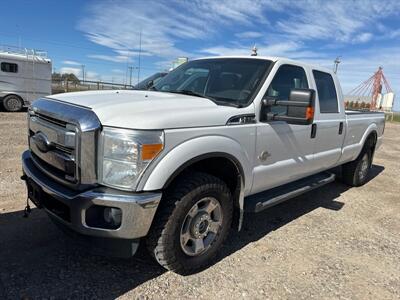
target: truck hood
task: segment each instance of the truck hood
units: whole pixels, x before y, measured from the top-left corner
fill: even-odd
[[[138,129],[161,129],[191,127],[225,125],[229,118],[240,113],[238,108],[234,107],[218,105],[211,101],[205,98],[184,95],[172,93],[151,91],[133,91],[119,90],[117,91],[98,91],[78,92],[52,95],[47,98],[49,98],[85,107],[94,111],[103,125],[116,127]]]

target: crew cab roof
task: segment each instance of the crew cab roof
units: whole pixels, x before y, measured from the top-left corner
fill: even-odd
[[[284,63],[291,64],[302,65],[302,66],[321,71],[333,74],[332,70],[315,64],[311,64],[306,62],[291,59],[283,57],[271,56],[262,56],[256,55],[258,56],[242,55],[232,55],[230,56],[218,56],[202,57],[194,59],[193,60],[214,59],[234,58],[249,59],[255,59],[268,60],[274,62],[280,61]]]

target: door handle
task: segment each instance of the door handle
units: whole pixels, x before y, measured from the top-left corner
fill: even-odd
[[[311,138],[315,138],[316,136],[317,128],[317,124],[313,123],[315,124],[312,124],[311,129]]]
[[[341,135],[343,132],[343,124],[344,126],[343,122],[340,122],[339,125],[339,130],[338,134]]]

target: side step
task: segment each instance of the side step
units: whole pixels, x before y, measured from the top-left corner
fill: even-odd
[[[315,175],[310,176],[275,188],[249,196],[244,199],[244,210],[247,212],[259,212],[263,210],[295,197],[319,187],[334,181],[335,179],[335,174],[327,172],[322,172]]]

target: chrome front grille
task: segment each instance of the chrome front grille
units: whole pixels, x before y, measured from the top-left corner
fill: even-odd
[[[78,131],[75,125],[60,121],[53,118],[49,118],[42,114],[31,112],[29,114],[29,146],[36,164],[45,172],[60,179],[76,184],[79,180],[78,175],[77,163],[78,159],[77,155],[78,153],[77,149],[78,145],[77,141]]]
[[[97,183],[97,153],[96,144],[101,125],[95,114],[89,109],[51,99],[44,98],[35,101],[28,113],[29,133],[29,146],[35,165],[50,177],[70,187],[77,189],[82,189]]]
[[[35,116],[49,123],[54,124],[58,126],[64,127],[65,128],[67,124],[67,122],[60,120],[55,119],[51,117],[45,115],[41,113],[37,113],[36,111]]]

